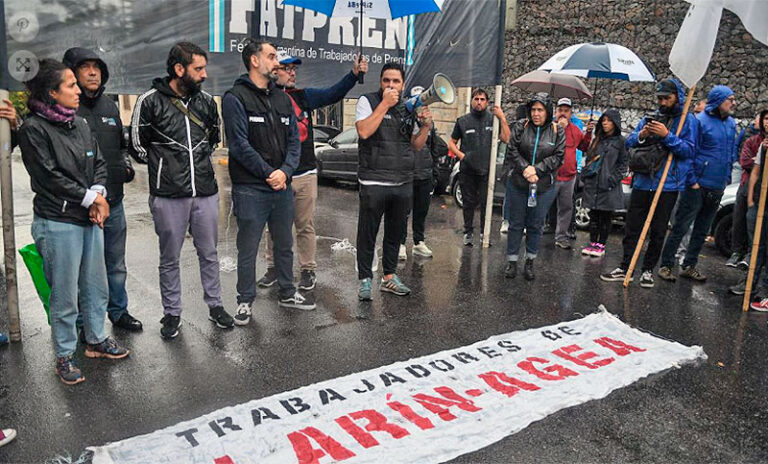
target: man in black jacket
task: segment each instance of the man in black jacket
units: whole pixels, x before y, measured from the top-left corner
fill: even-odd
[[[77,114],[86,120],[106,161],[107,167],[106,198],[110,206],[110,215],[104,224],[104,247],[109,293],[108,316],[113,325],[131,331],[142,331],[142,323],[128,313],[128,298],[125,285],[127,274],[125,258],[127,227],[123,205],[123,184],[131,181],[135,173],[126,152],[127,144],[122,134],[123,127],[120,119],[119,110],[114,100],[104,94],[105,86],[109,78],[109,73],[106,63],[93,51],[83,48],[70,48],[64,55],[63,63],[74,72],[81,90],[80,104]]]
[[[407,215],[412,201],[414,169],[414,152],[423,148],[433,124],[429,109],[425,108],[418,118],[419,124],[414,121],[414,115],[408,113],[401,96],[404,87],[405,73],[400,65],[390,62],[383,66],[380,78],[380,90],[359,97],[356,109],[356,127],[359,137],[359,156],[358,179],[360,184],[357,241],[357,264],[360,283],[358,295],[360,301],[370,301],[372,297],[372,267],[377,233],[383,216],[385,225],[383,245],[383,276],[379,290],[401,296],[408,295],[410,291],[395,274],[401,237],[407,222]]]
[[[298,68],[302,61],[283,52],[278,53],[279,64],[276,84],[291,97],[294,113],[296,115],[301,145],[301,158],[291,180],[291,187],[294,192],[294,221],[296,232],[296,246],[301,273],[298,288],[306,291],[314,289],[316,282],[316,237],[314,225],[314,213],[317,196],[317,163],[315,154],[312,115],[313,110],[339,102],[356,84],[358,72],[366,73],[368,68],[366,59],[355,63],[351,72],[344,75],[339,82],[329,88],[296,88],[296,79]],[[274,265],[270,236],[267,235],[266,249],[267,273],[257,282],[260,287],[271,287],[277,280],[277,274]]]
[[[148,164],[150,195],[149,203],[160,245],[160,285],[164,309],[161,336],[172,339],[178,335],[182,308],[179,257],[187,231],[191,233],[198,256],[205,303],[209,306],[209,319],[221,328],[232,328],[235,322],[222,306],[219,266],[217,251],[219,203],[217,185],[211,160],[213,149],[220,142],[218,110],[212,96],[200,89],[206,77],[207,53],[192,43],[182,42],[173,46],[167,60],[168,77],[155,79],[151,89],[139,97],[133,110],[130,153],[139,161]]]
[[[424,147],[414,154],[414,173],[412,207],[413,254],[424,257],[432,257],[432,250],[425,244],[425,224],[437,175],[436,170],[437,160],[448,153],[447,144],[437,134],[433,126],[430,132]],[[399,253],[399,260],[407,260],[406,242],[407,236],[407,226],[403,231]],[[419,95],[425,90],[420,86],[414,86],[411,91],[411,97]]]
[[[448,146],[461,162],[460,167],[459,180],[463,197],[464,235],[464,246],[473,246],[473,223],[475,209],[480,208],[480,221],[481,231],[484,227],[492,140],[493,118],[499,119],[499,140],[508,144],[510,137],[510,130],[503,111],[500,107],[494,105],[492,113],[488,111],[488,93],[479,87],[473,91],[471,112],[457,119]],[[461,140],[461,148],[456,144]]]
[[[222,110],[229,147],[229,171],[233,186],[232,193],[234,213],[237,219],[238,278],[237,282],[238,308],[234,323],[245,326],[249,322],[256,293],[255,267],[257,252],[264,229],[267,223],[274,243],[273,248],[277,273],[279,306],[305,310],[315,309],[315,304],[296,291],[293,279],[292,227],[294,220],[294,203],[291,177],[299,164],[301,152],[297,123],[290,97],[275,85],[278,65],[276,46],[267,42],[249,41],[243,49],[242,58],[248,73],[240,76],[224,97]]]

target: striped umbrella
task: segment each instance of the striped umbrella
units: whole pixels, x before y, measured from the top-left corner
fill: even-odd
[[[595,78],[595,88],[592,106],[594,110],[594,97],[597,91],[597,78],[621,80],[636,82],[656,82],[656,77],[646,63],[632,51],[624,46],[608,43],[597,42],[595,43],[583,43],[570,46],[558,52],[537,69],[589,78]]]

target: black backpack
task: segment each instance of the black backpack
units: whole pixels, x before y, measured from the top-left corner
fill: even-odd
[[[661,141],[659,137],[654,136],[648,138],[645,143],[629,149],[628,154],[629,158],[628,165],[631,171],[636,173],[652,175],[659,170],[668,153],[668,151]],[[668,129],[670,128],[671,122],[666,125]]]

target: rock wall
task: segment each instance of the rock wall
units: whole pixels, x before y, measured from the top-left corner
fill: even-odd
[[[648,0],[640,1],[618,0],[517,0],[517,28],[506,32],[506,55],[504,77],[504,108],[511,113],[517,105],[528,97],[510,83],[517,77],[537,68],[558,51],[570,45],[585,42],[607,42],[620,44],[634,50],[650,67],[659,79],[671,76],[668,65],[668,56],[689,5],[685,0]],[[730,86],[736,93],[738,103],[736,116],[750,120],[763,108],[768,107],[768,47],[753,39],[734,14],[724,10],[712,60],[705,76],[697,87],[694,101],[704,98],[713,85],[722,84]],[[598,110],[610,106],[645,111],[656,106],[652,83],[632,83],[600,79],[596,102]],[[579,106],[589,108],[591,101],[581,101]],[[590,91],[594,88],[594,80],[588,80]]]

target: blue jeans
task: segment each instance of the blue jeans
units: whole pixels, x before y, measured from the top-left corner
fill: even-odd
[[[507,235],[507,261],[518,261],[524,229],[526,236],[526,259],[532,259],[536,258],[542,233],[542,228],[548,211],[557,194],[554,185],[537,195],[537,206],[532,208],[527,207],[528,195],[528,189],[522,190],[512,185],[511,181],[508,181],[506,187],[506,204],[509,211],[509,227]]]
[[[109,302],[107,308],[109,319],[114,322],[127,312],[128,298],[125,285],[127,276],[125,258],[127,228],[123,203],[121,199],[110,207],[110,215],[104,225],[104,238],[105,260],[109,292]]]
[[[108,301],[108,287],[104,256],[104,244],[103,231],[96,226],[83,226],[44,219],[35,214],[31,229],[36,246],[42,257],[45,276],[51,288],[50,302],[50,316],[56,356],[61,357],[72,355],[76,351],[77,339],[76,319],[80,311],[83,316],[85,337],[88,344],[98,344],[106,338],[104,326]]]
[[[662,266],[674,267],[675,255],[682,240],[693,222],[693,227],[683,262],[684,267],[696,266],[702,248],[712,224],[724,191],[706,189],[706,188],[693,189],[689,187],[679,197],[677,209],[672,230],[667,237],[662,253]]]
[[[238,251],[237,278],[237,304],[245,302],[250,303],[255,299],[256,293],[255,267],[257,254],[264,228],[268,223],[273,245],[273,251],[280,298],[291,297],[296,291],[293,281],[293,247],[292,229],[294,218],[294,203],[293,192],[290,187],[281,191],[268,191],[246,184],[234,184],[232,190],[232,196],[234,213],[237,219],[238,229],[236,242]]]

